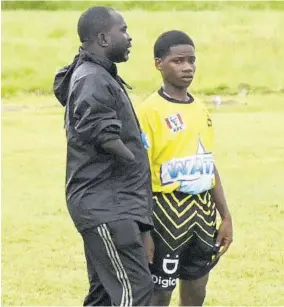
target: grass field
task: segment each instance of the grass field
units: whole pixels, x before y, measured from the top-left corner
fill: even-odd
[[[221,12],[178,12],[175,19],[169,17],[174,13],[148,13],[141,11],[125,13],[134,39],[132,57],[129,63],[120,67],[123,77],[136,87],[131,97],[138,103],[159,85],[159,77],[152,67],[151,49],[156,36],[165,29],[176,28],[187,30],[195,38],[198,57],[198,72],[192,89],[206,102],[212,100],[210,94],[222,94],[225,101],[235,101],[216,108],[211,107],[216,135],[216,156],[234,218],[235,233],[232,248],[211,275],[206,305],[249,306],[284,305],[284,241],[283,237],[284,199],[283,190],[284,172],[284,106],[283,83],[284,63],[281,59],[284,43],[284,21],[279,12],[230,10]],[[82,244],[67,212],[64,197],[65,156],[66,150],[63,117],[64,110],[50,94],[52,80],[55,69],[71,60],[78,44],[73,34],[79,12],[3,12],[2,20],[2,114],[2,305],[73,306],[80,305],[88,287]],[[251,90],[246,98],[227,95],[238,91],[243,83]],[[176,293],[171,304],[177,304]]]
[[[129,27],[129,31],[133,38],[132,54],[129,63],[120,65],[121,74],[134,88],[137,93],[146,95],[155,89],[159,82],[159,76],[153,67],[153,46],[156,39],[163,31],[176,28],[188,32],[193,38],[196,44],[197,62],[197,72],[194,84],[194,91],[209,94],[218,92],[223,93],[237,93],[241,87],[245,87],[259,93],[275,92],[284,91],[283,79],[284,63],[283,59],[284,41],[284,23],[283,12],[273,11],[261,11],[230,10],[226,11],[178,12],[150,12],[140,11],[128,12],[124,14]],[[36,12],[20,11],[18,12],[2,12],[2,50],[3,54],[2,73],[2,95],[6,96],[14,94],[19,91],[31,92],[51,93],[51,86],[55,70],[71,61],[76,53],[79,46],[76,31],[76,24],[81,12]]]

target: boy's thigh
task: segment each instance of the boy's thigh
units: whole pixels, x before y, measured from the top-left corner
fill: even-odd
[[[218,251],[213,244],[213,246],[204,245],[194,237],[183,245],[182,247],[174,251],[163,241],[157,233],[153,232],[153,237],[155,245],[155,252],[153,262],[150,266],[155,291],[173,291],[176,286],[177,279],[188,280],[197,280],[207,275],[212,268],[218,263],[218,259],[215,257]]]
[[[215,228],[212,228],[212,236],[206,238],[206,241],[199,236],[198,232],[195,233],[191,243],[186,246],[182,251],[180,256],[179,279],[186,280],[197,280],[207,275],[215,266],[218,262],[220,258],[216,257],[219,250],[215,245],[217,232]]]

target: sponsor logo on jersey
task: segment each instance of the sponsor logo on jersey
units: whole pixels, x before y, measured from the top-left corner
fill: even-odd
[[[185,125],[183,120],[179,112],[175,114],[170,116],[165,119],[167,125],[170,130],[174,133],[181,131],[185,129]]]
[[[209,115],[208,113],[207,116],[207,123],[208,127],[212,127],[212,120]]]
[[[171,259],[169,254],[167,254],[166,258],[163,259],[163,271],[167,274],[173,274],[177,271],[179,262],[178,255],[175,256],[175,259]]]
[[[207,153],[200,139],[198,141],[197,151],[195,155],[189,156],[182,158],[173,159],[162,164],[161,169],[161,181],[163,185],[170,184],[176,182],[180,182],[180,191],[185,193],[192,194],[198,194],[205,191],[210,189],[213,187],[215,175],[214,174],[214,159],[212,153]]]
[[[177,278],[171,278],[173,277],[166,278],[162,278],[160,275],[159,277],[153,274],[152,277],[153,283],[159,285],[163,288],[174,287],[176,286]]]

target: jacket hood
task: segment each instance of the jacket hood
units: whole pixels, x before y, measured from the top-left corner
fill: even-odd
[[[72,75],[76,68],[80,66],[84,61],[90,61],[99,65],[103,67],[121,84],[125,85],[127,88],[132,89],[128,84],[117,75],[117,68],[115,64],[109,60],[105,58],[100,57],[81,48],[80,48],[79,52],[74,58],[73,62],[69,65],[65,66],[57,71],[54,79],[53,88],[54,93],[56,97],[61,104],[61,105],[65,107],[68,100],[69,86]]]
[[[54,93],[59,102],[64,106],[66,105],[68,97],[69,85],[71,77],[77,65],[79,58],[79,54],[77,54],[74,59],[72,63],[69,65],[65,66],[57,71],[54,79],[53,88]]]

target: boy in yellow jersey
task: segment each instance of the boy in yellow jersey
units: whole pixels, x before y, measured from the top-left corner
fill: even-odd
[[[192,95],[188,93],[188,89],[193,79],[195,71],[195,47],[192,39],[182,32],[178,31],[170,31],[162,34],[157,40],[154,47],[155,65],[161,73],[163,80],[163,86],[138,107],[138,116],[143,132],[143,140],[148,152],[152,176],[152,185],[154,204],[154,229],[152,236],[155,246],[153,260],[150,266],[155,289],[152,305],[167,306],[170,302],[172,292],[176,285],[177,278],[179,280],[180,306],[200,306],[204,303],[209,272],[227,250],[232,241],[232,220],[225,198],[218,171],[214,162],[212,121],[204,105],[194,99]],[[218,231],[216,227],[216,209],[220,215],[222,220]]]

